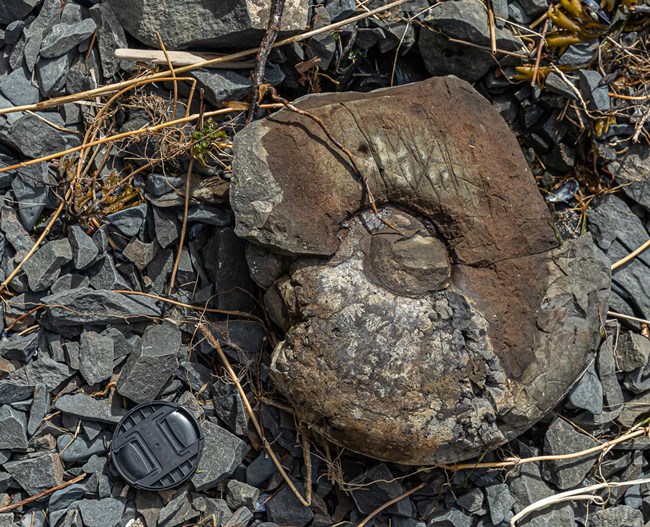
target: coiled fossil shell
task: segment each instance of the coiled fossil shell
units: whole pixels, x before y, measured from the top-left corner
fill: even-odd
[[[448,463],[470,458],[502,444],[529,428],[562,398],[592,359],[609,290],[609,265],[588,236],[558,244],[548,212],[515,138],[497,112],[468,84],[454,77],[443,77],[374,92],[313,95],[300,99],[296,105],[320,117],[336,138],[354,154],[379,205],[385,224],[368,210],[367,197],[347,158],[334,147],[314,121],[285,109],[248,126],[235,137],[231,202],[236,218],[236,233],[256,244],[255,254],[290,262],[282,274],[280,264],[265,298],[270,312],[287,333],[272,355],[272,378],[301,418],[337,444],[376,458],[407,464]],[[254,277],[257,264],[250,260]]]

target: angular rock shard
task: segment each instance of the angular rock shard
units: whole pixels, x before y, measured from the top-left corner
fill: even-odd
[[[290,273],[277,279],[265,296],[271,316],[288,332],[273,354],[272,373],[276,384],[293,404],[298,415],[336,443],[376,458],[410,464],[456,462],[500,445],[529,428],[563,397],[588,364],[599,341],[599,328],[609,289],[609,265],[588,236],[558,245],[549,215],[516,140],[498,113],[467,83],[454,77],[442,77],[376,92],[313,95],[297,100],[297,106],[318,116],[355,157],[380,208],[381,220],[369,211],[368,195],[345,155],[335,148],[315,121],[285,109],[247,127],[235,137],[231,199],[237,234],[291,260]]]

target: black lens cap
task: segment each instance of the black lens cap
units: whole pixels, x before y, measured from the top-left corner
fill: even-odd
[[[188,479],[193,473],[198,465],[204,442],[203,430],[192,412],[177,404],[164,401],[154,401],[136,406],[123,417],[116,427],[110,448],[112,461],[119,474],[131,485],[139,489],[157,491],[176,487]]]

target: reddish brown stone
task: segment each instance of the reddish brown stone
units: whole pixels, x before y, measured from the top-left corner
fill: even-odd
[[[499,445],[525,430],[561,399],[586,366],[599,340],[598,330],[609,287],[609,266],[587,237],[559,246],[546,208],[516,140],[496,111],[468,84],[451,76],[369,93],[326,94],[306,97],[297,104],[322,119],[335,137],[354,154],[386,221],[400,230],[397,234],[369,212],[367,196],[348,159],[336,149],[314,121],[286,110],[251,125],[236,136],[231,201],[237,219],[236,233],[294,261],[289,277],[279,278],[266,295],[271,314],[289,332],[273,356],[273,380],[295,406],[297,414],[339,444],[374,457],[405,463],[449,462],[471,457]]]

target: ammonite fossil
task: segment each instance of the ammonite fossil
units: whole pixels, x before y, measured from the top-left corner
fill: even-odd
[[[254,277],[265,267],[266,304],[275,320],[287,333],[272,355],[272,378],[300,417],[335,443],[376,458],[408,464],[447,463],[469,458],[498,446],[529,428],[561,399],[593,358],[609,289],[609,265],[588,236],[559,243],[552,222],[516,140],[495,109],[468,84],[454,77],[442,77],[376,92],[312,95],[300,99],[295,105],[318,116],[337,139],[351,151],[365,175],[379,208],[379,218],[370,210],[366,190],[344,154],[334,147],[314,120],[286,109],[248,126],[235,137],[231,202],[236,218],[236,233],[252,243],[248,262]]]

